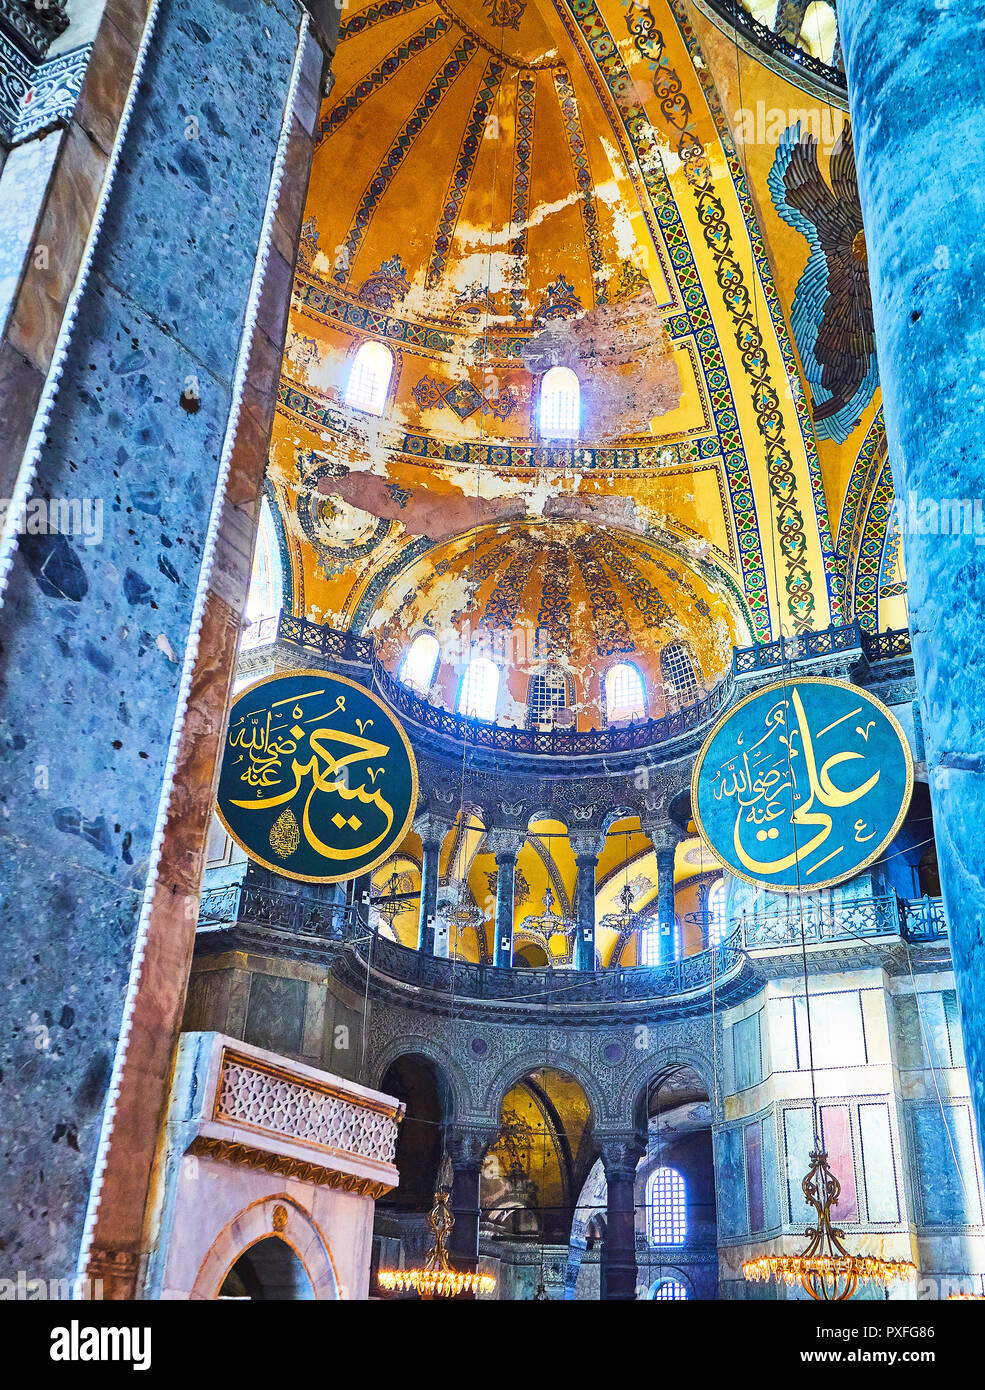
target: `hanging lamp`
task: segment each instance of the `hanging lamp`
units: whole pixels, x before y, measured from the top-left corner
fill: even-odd
[[[810,1153],[810,1166],[802,1184],[805,1199],[817,1213],[817,1224],[807,1228],[808,1245],[797,1255],[771,1254],[743,1263],[743,1275],[747,1281],[782,1281],[789,1287],[798,1281],[814,1301],[846,1301],[852,1298],[861,1282],[879,1283],[886,1288],[915,1276],[915,1266],[907,1260],[886,1260],[875,1256],[850,1254],[844,1244],[844,1232],[831,1224],[831,1207],[837,1205],[842,1185],[830,1170],[827,1153],[819,1149]]]
[[[434,1244],[423,1266],[409,1269],[385,1269],[378,1272],[378,1282],[384,1290],[407,1292],[414,1289],[422,1299],[429,1300],[438,1297],[454,1297],[462,1293],[489,1294],[495,1290],[496,1280],[492,1274],[458,1270],[450,1262],[446,1247],[455,1219],[450,1209],[448,1192],[440,1189],[435,1194],[434,1205],[427,1220],[434,1236]]]

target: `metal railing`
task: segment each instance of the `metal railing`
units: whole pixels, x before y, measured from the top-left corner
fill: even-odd
[[[772,669],[788,663],[829,656],[848,651],[861,650],[869,660],[874,662],[911,654],[910,633],[905,629],[874,633],[863,630],[857,622],[843,625],[832,625],[825,629],[803,633],[795,637],[781,637],[772,641],[742,648],[735,648],[733,652],[733,674],[738,676]]]
[[[927,895],[922,898],[902,901],[903,915],[903,933],[907,939],[919,942],[939,940],[948,936],[948,926],[941,898]]]
[[[245,923],[305,935],[340,941],[347,936],[347,923],[354,909],[343,904],[333,904],[286,891],[278,891],[265,886],[243,882],[206,889],[201,895],[199,925],[205,927]]]
[[[729,676],[699,701],[659,718],[596,730],[512,728],[467,717],[431,703],[399,682],[374,655],[372,666],[376,687],[396,712],[423,728],[474,747],[514,753],[568,757],[640,749],[664,743],[710,723],[728,701],[734,685]]]
[[[328,903],[261,885],[242,883],[206,889],[201,898],[199,926],[206,929],[243,923],[349,945],[361,961],[398,983],[433,992],[485,1000],[572,1003],[600,1003],[695,994],[731,977],[741,963],[740,931],[716,948],[657,967],[618,967],[589,973],[568,968],[540,969],[503,967],[432,956],[372,933],[352,906]]]
[[[910,640],[907,629],[869,634],[853,623],[733,650],[732,671],[715,688],[694,703],[657,718],[599,730],[515,728],[468,717],[435,704],[402,683],[381,663],[371,638],[317,624],[307,619],[282,612],[277,620],[265,619],[254,628],[263,629],[263,635],[248,628],[251,648],[263,641],[285,641],[325,659],[362,664],[370,670],[376,689],[396,713],[425,730],[475,748],[536,756],[575,757],[638,750],[661,745],[709,725],[729,702],[733,694],[735,677],[775,669],[789,663],[861,649],[871,662],[909,654]]]
[[[948,928],[940,897],[904,900],[893,894],[834,904],[804,900],[802,909],[743,914],[732,934],[716,947],[658,966],[622,966],[590,972],[561,967],[543,969],[495,966],[430,955],[377,935],[352,905],[335,904],[246,882],[207,889],[201,897],[199,927],[212,928],[242,923],[347,945],[362,961],[397,983],[436,993],[490,1001],[524,1001],[548,1004],[590,1004],[695,995],[721,985],[738,971],[745,953],[799,946],[802,939],[810,945],[892,936],[929,945],[947,940]]]
[[[430,992],[495,1002],[524,1002],[549,1005],[593,1004],[692,995],[722,984],[738,970],[743,959],[738,932],[717,948],[657,967],[619,967],[589,972],[564,967],[551,969],[502,967],[434,957],[377,936],[372,943],[371,965],[392,980]],[[354,948],[364,964],[370,961],[369,946],[365,941]]]
[[[936,941],[947,937],[947,925],[940,899],[904,900],[893,894],[834,904],[806,899],[796,910],[741,914],[740,933],[744,949],[753,950],[799,946],[803,940],[807,945],[893,935],[921,941]]]
[[[816,57],[805,49],[791,43],[752,15],[739,0],[709,0],[710,6],[767,54],[771,54],[794,67],[802,68],[842,92],[846,91],[847,83],[844,71],[831,65]]]
[[[616,727],[585,731],[560,727],[549,730],[508,727],[471,718],[434,704],[393,677],[375,653],[371,638],[323,626],[301,617],[282,612],[274,630],[270,630],[265,640],[287,642],[327,659],[364,664],[371,670],[375,687],[395,712],[419,727],[474,747],[507,752],[564,757],[636,750],[667,742],[710,723],[728,701],[734,688],[731,674],[700,700],[662,717]]]

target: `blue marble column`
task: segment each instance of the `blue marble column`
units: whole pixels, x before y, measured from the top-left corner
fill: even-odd
[[[645,828],[654,848],[657,872],[657,913],[659,965],[672,963],[676,957],[675,904],[675,887],[674,876],[676,851],[680,836],[676,829],[668,824]]]
[[[495,966],[508,967],[512,962],[515,898],[515,881],[517,854],[516,849],[503,849],[496,853],[497,876],[496,881],[495,932],[494,962]]]
[[[577,926],[577,938],[574,964],[577,969],[584,971],[594,971],[596,967],[596,874],[599,855],[595,852],[580,851],[576,855],[575,913]]]
[[[985,383],[985,71],[982,0],[873,4],[871,0],[839,0],[838,15],[845,58],[891,466],[900,505],[912,635],[943,894],[950,932],[969,1077],[980,1136],[985,1136],[985,875],[982,868],[985,813],[985,452],[982,435]]]
[[[425,831],[422,840],[423,855],[419,923],[418,950],[428,954],[434,954],[440,855],[442,842],[433,832]]]
[[[162,0],[42,444],[32,496],[85,501],[95,524],[84,534],[21,535],[0,614],[2,801],[0,844],[4,943],[11,970],[4,998],[5,1245],[30,1276],[72,1277],[103,1180],[97,1159],[114,1102],[111,1078],[122,1070],[137,991],[163,994],[171,980],[141,973],[153,894],[185,896],[160,853],[191,671],[207,669],[211,653],[196,650],[214,534],[209,522],[227,443],[254,402],[237,385],[254,333],[246,313],[260,259],[265,214],[296,56],[301,12],[293,0],[267,0],[260,17],[222,0]],[[96,188],[80,176],[71,218],[91,217]],[[99,80],[121,106],[126,73],[105,71]],[[258,325],[273,332],[274,297],[258,305]],[[268,363],[269,392],[276,390],[277,361]],[[171,819],[181,824],[181,797],[176,796]],[[194,918],[196,899],[181,904]]]

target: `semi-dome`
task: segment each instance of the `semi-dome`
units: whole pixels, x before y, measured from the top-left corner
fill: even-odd
[[[628,717],[657,717],[701,697],[729,670],[733,646],[749,640],[732,598],[707,565],[690,564],[667,545],[645,537],[576,521],[553,520],[489,526],[463,534],[408,565],[388,586],[368,624],[384,664],[397,677],[408,677],[407,655],[424,633],[437,664],[407,678],[437,703],[467,713],[462,686],[470,661],[491,661],[499,676],[493,717],[500,723],[523,725],[532,716],[531,682],[553,676],[558,686],[557,704],[569,713],[558,717],[585,729]],[[642,684],[642,701],[614,708],[610,671],[628,666]]]

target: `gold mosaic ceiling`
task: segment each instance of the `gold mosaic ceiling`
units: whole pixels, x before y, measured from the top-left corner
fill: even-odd
[[[825,313],[824,218],[834,199],[845,227],[857,216],[835,141],[845,115],[759,65],[701,5],[675,0],[357,0],[345,8],[333,88],[322,108],[271,455],[270,476],[285,529],[294,609],[336,626],[365,625],[395,574],[480,527],[564,519],[655,543],[688,567],[692,584],[712,566],[715,595],[734,632],[756,641],[860,615],[871,627],[905,600],[905,577],[879,573],[892,495],[872,361],[858,361],[834,428],[812,424],[811,405],[824,399],[815,348],[840,329]],[[536,410],[540,376],[555,361],[575,368],[583,390],[578,439],[541,439]],[[346,407],[345,389],[355,352],[367,339],[387,344],[395,365],[383,414],[375,418]],[[743,110],[760,106],[779,117],[761,139],[736,143]],[[639,609],[627,599],[631,635],[645,648],[648,630]],[[812,144],[801,128],[806,114],[833,138]]]
[[[598,117],[598,100],[557,11],[522,0],[425,0],[399,9],[382,3],[346,12],[331,103],[323,115],[311,187],[318,237],[314,268],[345,290],[417,320],[479,332],[542,324],[576,306],[583,310],[644,287],[643,218],[617,144]],[[344,153],[347,173],[360,175],[340,180],[338,153]]]
[[[412,638],[423,629],[446,635],[435,697],[453,708],[461,662],[470,650],[484,650],[500,660],[515,701],[513,721],[523,724],[528,677],[550,660],[572,675],[574,707],[581,727],[599,727],[603,718],[601,686],[606,668],[621,660],[637,663],[645,670],[660,673],[659,652],[671,642],[685,643],[700,689],[711,689],[729,669],[732,647],[748,641],[748,629],[708,578],[693,571],[675,555],[632,535],[569,521],[489,527],[433,550],[399,575],[381,598],[367,629],[374,633],[383,662],[395,671]],[[650,681],[649,715],[657,718],[666,711],[660,679]],[[446,634],[458,638],[453,649]]]

